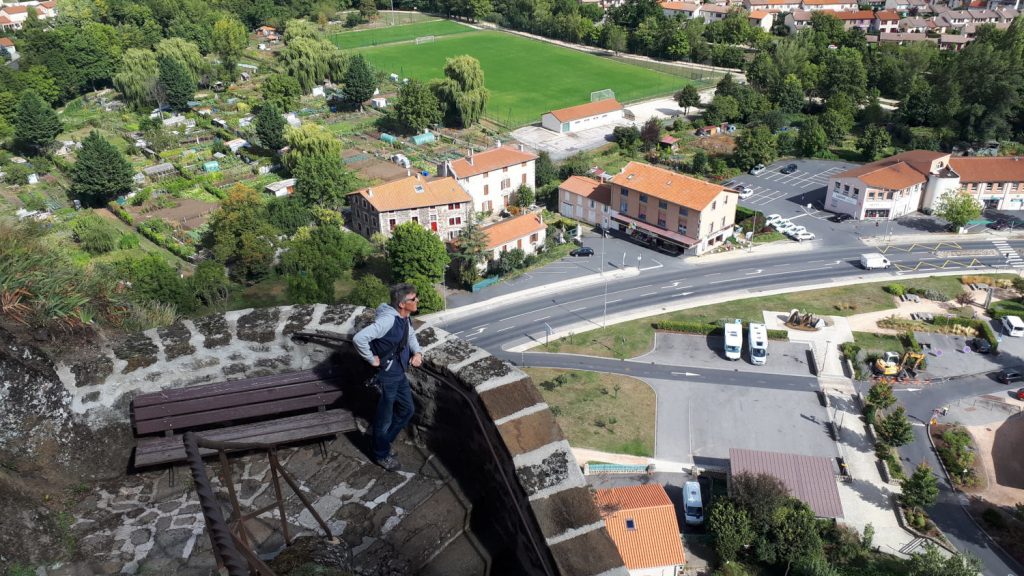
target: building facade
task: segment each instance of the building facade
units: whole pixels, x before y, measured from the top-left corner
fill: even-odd
[[[502,253],[516,248],[521,249],[528,255],[536,253],[544,245],[546,238],[546,226],[539,212],[532,212],[505,219],[482,228],[487,237],[487,248],[490,260],[494,261],[499,259]]]
[[[624,119],[624,109],[621,103],[613,99],[605,99],[576,106],[552,111],[542,115],[542,126],[547,129],[560,134],[565,134],[611,124]]]
[[[572,176],[559,185],[559,213],[564,216],[593,225],[610,226],[613,212],[610,205],[611,186],[590,178],[579,176]]]
[[[733,234],[738,196],[736,192],[725,187],[640,162],[630,162],[611,180],[610,204],[615,213],[611,218],[622,231],[640,240],[668,250],[700,254],[718,245]]]
[[[472,198],[452,177],[431,179],[418,174],[380,185],[362,189],[348,195],[351,212],[347,226],[368,239],[377,232],[389,237],[396,226],[408,222],[415,222],[432,231],[445,241],[454,240],[472,216]]]
[[[535,163],[538,156],[520,147],[516,148],[499,145],[494,148],[475,154],[471,149],[465,158],[438,164],[438,175],[454,177],[460,186],[469,193],[475,211],[481,213],[491,213],[502,210],[511,204],[516,191],[521,185],[535,188]]]

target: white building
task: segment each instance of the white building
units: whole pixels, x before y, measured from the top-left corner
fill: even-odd
[[[293,193],[296,182],[296,178],[290,178],[267,184],[265,187],[265,191],[271,193],[276,197],[282,197],[290,195]]]
[[[549,112],[542,116],[542,127],[557,133],[569,133],[610,124],[623,119],[624,115],[624,109],[621,103],[614,99],[606,99]]]
[[[453,176],[462,188],[466,190],[472,198],[474,211],[481,213],[499,211],[512,203],[512,196],[521,185],[535,188],[535,167],[536,155],[523,149],[504,146],[497,147],[475,154],[471,149],[467,157],[438,164],[438,176]]]

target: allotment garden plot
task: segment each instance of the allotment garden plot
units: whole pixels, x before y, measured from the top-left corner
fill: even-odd
[[[371,63],[383,71],[405,77],[426,80],[440,77],[447,58],[467,54],[479,59],[485,73],[485,83],[491,94],[485,115],[493,120],[511,127],[538,122],[542,114],[551,110],[589,102],[593,91],[612,89],[620,102],[629,102],[673,93],[688,83],[687,79],[501,32],[483,31],[463,34],[436,37],[433,42],[419,44],[407,43],[361,49]]]
[[[431,36],[437,37],[472,32],[473,28],[448,20],[434,20],[424,22],[379,28],[375,28],[345,32],[331,35],[330,40],[341,49],[348,49],[402,42],[414,41],[415,39]]]

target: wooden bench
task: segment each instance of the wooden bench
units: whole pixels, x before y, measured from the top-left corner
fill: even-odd
[[[203,438],[220,441],[249,442],[280,444],[326,437],[356,429],[351,411],[327,408],[342,397],[345,381],[339,369],[330,372],[311,370],[173,389],[136,396],[131,403],[131,419],[137,437],[135,467],[143,467],[184,461],[186,457],[181,435],[187,430],[197,430]],[[202,450],[204,456],[213,454],[213,450]]]

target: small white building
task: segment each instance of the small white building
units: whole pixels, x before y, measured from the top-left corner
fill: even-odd
[[[546,226],[539,212],[532,212],[503,220],[482,228],[483,232],[487,235],[487,250],[492,261],[500,259],[502,253],[515,248],[521,249],[528,255],[535,253],[544,245],[546,238]]]
[[[453,176],[461,187],[467,191],[473,200],[473,209],[477,212],[491,212],[505,208],[511,204],[512,196],[521,185],[535,188],[535,162],[538,156],[527,151],[521,146],[517,148],[502,146],[500,144],[496,147],[476,154],[471,149],[467,157],[438,164],[438,176]]]
[[[265,191],[271,193],[276,197],[282,197],[290,195],[294,192],[294,187],[296,183],[296,178],[290,178],[271,183],[265,186]]]
[[[381,109],[386,108],[388,104],[388,101],[386,97],[374,97],[370,100],[372,108]]]
[[[543,114],[541,122],[543,127],[554,132],[564,134],[610,124],[623,119],[624,115],[624,109],[621,103],[614,99],[607,99],[553,111]]]
[[[17,57],[17,53],[16,48],[12,40],[9,38],[3,37],[5,38],[0,38],[0,53],[4,53],[3,54],[5,58],[13,60]]]
[[[251,146],[245,139],[237,138],[225,142],[225,146],[233,153],[237,153],[240,149]]]

